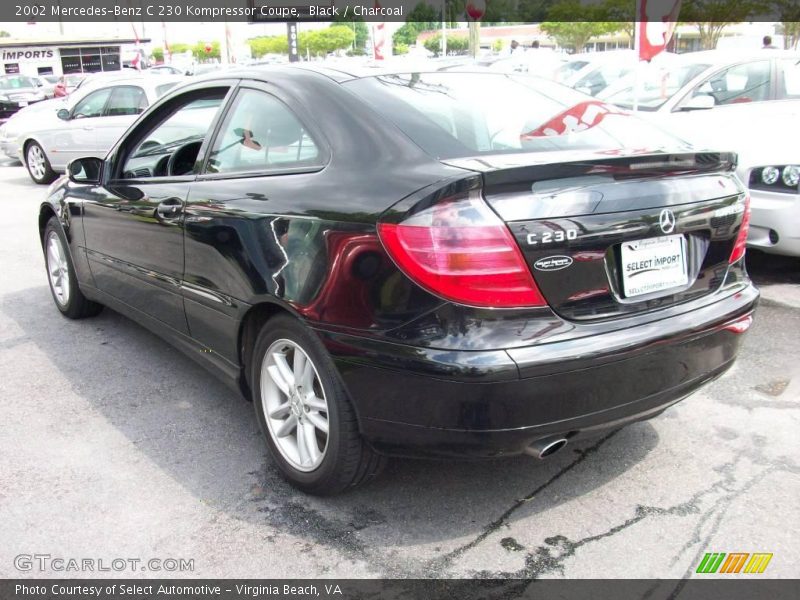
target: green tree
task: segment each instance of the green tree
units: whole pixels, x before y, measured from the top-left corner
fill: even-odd
[[[155,47],[152,51],[151,55],[153,59],[157,62],[163,62],[164,58],[164,55],[163,48],[159,47]]]
[[[365,49],[366,43],[369,38],[369,30],[362,17],[353,17],[347,18],[340,16],[334,18],[334,23],[337,24],[349,27],[354,34],[354,41],[352,44],[357,54]]]
[[[212,42],[199,42],[191,47],[192,53],[198,61],[202,61],[210,59],[220,59],[220,42],[216,41]],[[206,52],[206,47],[210,45],[210,51]]]
[[[628,37],[633,44],[635,34],[636,4],[636,0],[604,0],[603,7],[609,21],[618,22],[620,28]]]
[[[169,46],[169,50],[171,54],[179,54],[191,49],[188,44],[182,43],[176,43]]]
[[[784,49],[796,49],[800,40],[800,21],[785,21],[780,23],[779,27],[779,31],[784,37]]]
[[[462,35],[458,35],[448,34],[447,39],[447,47],[448,53],[452,52],[457,53],[464,53],[469,50],[469,37]],[[437,33],[424,42],[424,47],[438,56],[441,52],[441,33]]]
[[[540,25],[541,29],[557,41],[560,46],[574,49],[575,52],[581,52],[589,41],[594,37],[615,32],[621,30],[621,23],[602,20],[609,18],[605,6],[601,5],[587,5],[578,0],[563,0],[548,9],[548,20]],[[589,17],[592,21],[581,21],[577,19]]]
[[[800,38],[800,4],[795,0],[772,0],[771,5],[772,12],[777,20],[780,21],[779,31],[784,37],[784,48],[788,49],[796,47]]]
[[[288,54],[288,40],[286,35],[277,35],[275,36],[262,36],[248,40],[252,56],[258,58],[268,54]]]
[[[401,45],[410,46],[415,44],[419,33],[440,28],[440,11],[423,2],[419,2],[409,14],[406,21],[393,35],[393,45],[396,54],[399,54],[396,49]]]
[[[701,45],[703,49],[714,49],[726,27],[732,24],[751,20],[752,17],[758,16],[768,9],[768,0],[737,0],[733,3],[729,0],[693,0],[689,2],[682,3],[679,18],[680,22],[694,24],[698,31]]]
[[[8,31],[2,30],[0,30],[0,38],[4,38],[11,37],[11,35]]]
[[[516,0],[488,0],[486,3],[485,15],[481,18],[481,24],[487,26],[494,24],[507,24],[513,21],[517,18],[517,5]]]
[[[517,5],[517,17],[524,22],[541,22],[546,20],[548,11],[553,2],[552,0],[518,0]]]
[[[317,56],[324,56],[331,52],[342,49],[346,49],[352,45],[354,38],[354,32],[348,26],[340,25],[333,25],[325,29],[307,31],[301,32],[298,37],[298,49],[301,55],[308,53]]]

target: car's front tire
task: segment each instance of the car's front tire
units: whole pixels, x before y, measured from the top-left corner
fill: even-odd
[[[40,144],[35,141],[29,141],[25,146],[25,165],[32,180],[38,184],[49,184],[57,178],[57,174],[52,168],[49,159]]]
[[[360,437],[356,415],[333,363],[319,339],[295,318],[287,315],[278,315],[269,320],[263,327],[256,341],[250,368],[250,378],[257,419],[279,470],[290,483],[309,494],[330,495],[362,483],[378,474],[387,460],[376,452]]]
[[[55,216],[51,217],[45,228],[43,242],[45,262],[51,293],[57,308],[65,316],[72,319],[79,319],[97,315],[103,309],[102,305],[89,300],[84,296],[80,289],[64,233]]]

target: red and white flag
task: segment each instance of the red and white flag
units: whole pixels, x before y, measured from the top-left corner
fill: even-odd
[[[640,60],[650,61],[654,57],[665,49],[673,34],[681,4],[681,0],[637,0],[637,45]]]
[[[385,21],[380,23],[376,23],[372,26],[373,48],[373,56],[374,60],[385,60],[385,49],[387,38]],[[375,0],[374,5],[376,9],[381,8],[380,2]]]

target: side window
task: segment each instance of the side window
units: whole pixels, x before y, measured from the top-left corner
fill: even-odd
[[[153,119],[142,124],[143,133],[135,136],[134,146],[126,158],[121,172],[124,179],[188,175],[193,172],[200,149],[227,92],[227,88],[216,88],[200,94],[192,91],[176,99],[167,114],[153,115]]]
[[[111,93],[111,88],[106,88],[91,93],[77,103],[73,110],[72,115],[72,119],[90,118],[102,116],[105,105]]]
[[[207,173],[224,173],[274,169],[313,165],[318,164],[319,150],[313,140],[300,122],[286,105],[269,94],[251,89],[243,89],[238,94],[222,125],[208,162]]]
[[[144,90],[137,86],[120,86],[113,89],[106,111],[106,116],[116,116],[135,115],[144,111],[148,103]]]
[[[695,89],[692,96],[709,95],[714,98],[716,105],[723,105],[747,102],[755,102],[769,100],[771,61],[765,60],[737,65],[714,74]]]
[[[796,58],[790,58],[779,61],[779,69],[782,75],[782,85],[779,94],[779,98],[784,99],[796,99],[800,98],[800,59]]]

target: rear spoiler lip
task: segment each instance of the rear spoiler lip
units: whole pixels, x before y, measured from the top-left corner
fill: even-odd
[[[732,172],[737,168],[738,156],[734,152],[700,151],[661,152],[652,152],[602,156],[598,153],[580,154],[569,160],[553,160],[556,156],[550,155],[551,160],[535,162],[535,154],[513,155],[503,155],[491,157],[473,157],[441,160],[445,164],[482,173],[485,186],[523,183],[528,184],[539,181],[594,175],[608,175],[618,178],[682,175],[697,173]],[[518,164],[523,157],[532,159],[529,164]],[[559,153],[558,159],[567,158],[566,153]]]

